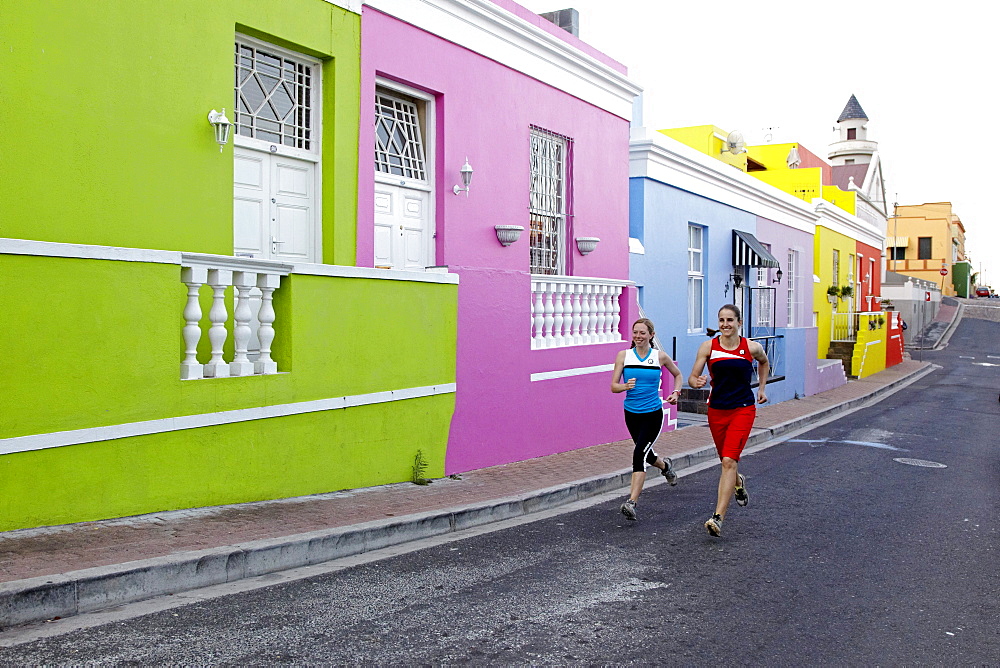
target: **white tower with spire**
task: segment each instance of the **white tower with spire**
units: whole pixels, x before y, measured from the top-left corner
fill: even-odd
[[[835,129],[839,134],[839,139],[830,144],[828,158],[832,165],[869,164],[877,150],[877,142],[867,140],[867,126],[868,118],[859,103],[856,97],[852,94],[847,104],[837,120],[837,125]]]

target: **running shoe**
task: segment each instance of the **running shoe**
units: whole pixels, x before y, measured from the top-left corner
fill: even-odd
[[[735,499],[738,504],[739,505],[744,507],[748,505],[749,501],[749,495],[745,487],[745,479],[742,474],[738,474],[739,482],[735,489]]]
[[[621,505],[621,512],[627,519],[633,521],[637,520],[636,505],[636,501],[628,499]]]
[[[723,520],[719,514],[714,514],[704,525],[710,535],[717,537],[721,536]]]
[[[670,485],[673,486],[677,484],[678,477],[672,466],[672,459],[663,456],[663,461],[665,465],[662,474]]]

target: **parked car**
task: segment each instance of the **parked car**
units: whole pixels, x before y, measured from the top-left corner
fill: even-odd
[[[976,297],[991,297],[990,289],[986,287],[977,287],[975,291]]]

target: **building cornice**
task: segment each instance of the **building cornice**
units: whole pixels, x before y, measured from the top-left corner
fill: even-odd
[[[365,0],[365,5],[415,26],[554,87],[627,120],[631,118],[633,100],[642,90],[624,74],[488,0]]]
[[[736,169],[664,135],[634,127],[630,144],[630,177],[649,178],[719,202],[813,235],[818,216],[809,204]]]
[[[362,8],[363,0],[324,0],[328,3],[360,15],[362,12]]]
[[[820,218],[817,224],[878,249],[884,248],[885,239],[881,232],[861,219],[846,212],[835,205],[820,198],[816,198],[812,202]]]

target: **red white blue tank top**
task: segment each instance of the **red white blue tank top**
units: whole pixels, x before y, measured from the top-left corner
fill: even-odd
[[[710,407],[718,409],[734,409],[754,405],[755,399],[751,386],[753,367],[753,359],[749,349],[749,341],[744,337],[740,338],[738,347],[734,350],[727,350],[721,346],[720,337],[712,339],[711,353],[708,361],[708,365],[712,386],[708,402]]]

